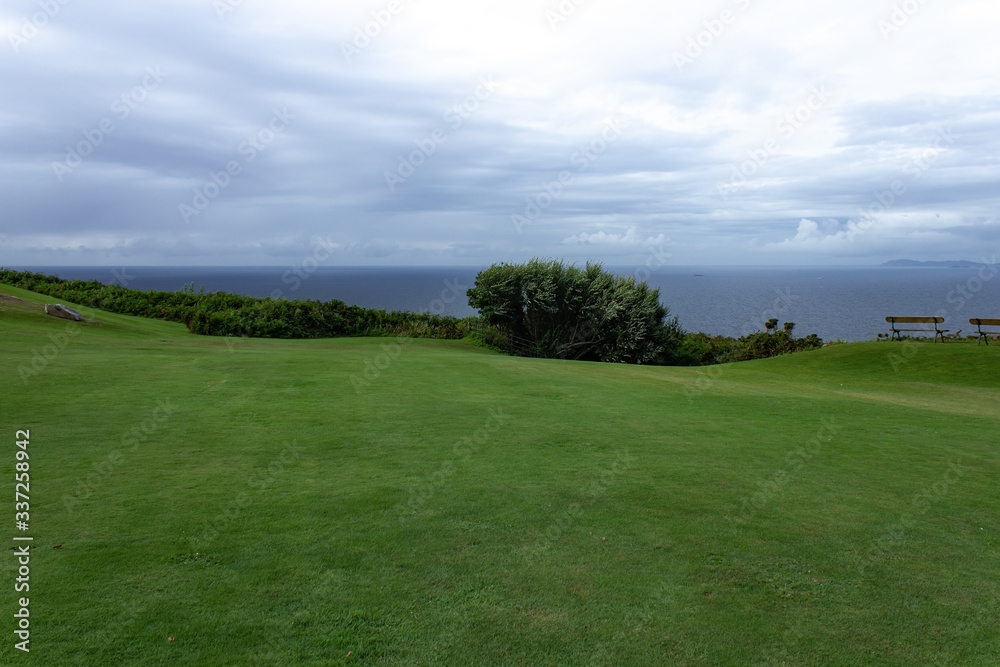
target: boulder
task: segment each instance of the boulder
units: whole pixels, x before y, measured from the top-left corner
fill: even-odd
[[[45,310],[46,314],[56,317],[77,321],[82,321],[82,316],[76,311],[59,304],[52,305],[50,304],[45,304]]]

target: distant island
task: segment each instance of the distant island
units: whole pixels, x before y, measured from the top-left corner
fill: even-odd
[[[920,261],[905,259],[886,261],[879,266],[883,267],[904,268],[975,268],[985,266],[1000,266],[995,264],[991,264],[984,262],[976,262],[965,260],[943,261]]]

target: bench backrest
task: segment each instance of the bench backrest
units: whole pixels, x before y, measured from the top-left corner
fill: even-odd
[[[891,323],[914,323],[937,324],[945,322],[943,317],[894,317],[890,316],[885,318],[885,321]]]
[[[1000,326],[1000,319],[972,318],[969,320],[970,324],[981,326]]]

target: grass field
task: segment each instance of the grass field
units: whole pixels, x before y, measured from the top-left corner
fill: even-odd
[[[88,321],[77,325],[43,315],[44,297],[0,285],[0,291],[23,300],[0,302],[3,456],[8,541],[16,534],[14,499],[15,431],[30,430],[30,657],[14,649],[16,558],[4,558],[0,663],[58,665],[449,664],[486,665],[992,665],[1000,661],[1000,345],[863,343],[709,369],[644,367],[511,358],[463,342],[382,339],[230,340],[193,336],[180,325],[81,309]]]

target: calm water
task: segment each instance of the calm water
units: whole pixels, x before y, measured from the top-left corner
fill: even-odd
[[[1000,276],[987,269],[931,269],[860,267],[842,268],[667,267],[653,273],[648,282],[661,288],[661,299],[687,330],[736,336],[761,328],[772,317],[796,323],[796,334],[818,333],[823,339],[868,340],[887,330],[886,315],[942,315],[950,329],[970,333],[969,317],[1000,317]],[[326,300],[335,299],[364,306],[397,310],[428,311],[460,316],[473,314],[464,293],[473,283],[479,267],[395,268],[320,267],[297,275],[286,267],[207,268],[155,267],[13,267],[42,271],[68,279],[94,279],[107,283],[114,282],[138,289],[175,290],[193,282],[196,289],[237,293],[251,296]],[[634,269],[607,268],[615,273],[630,274]]]

